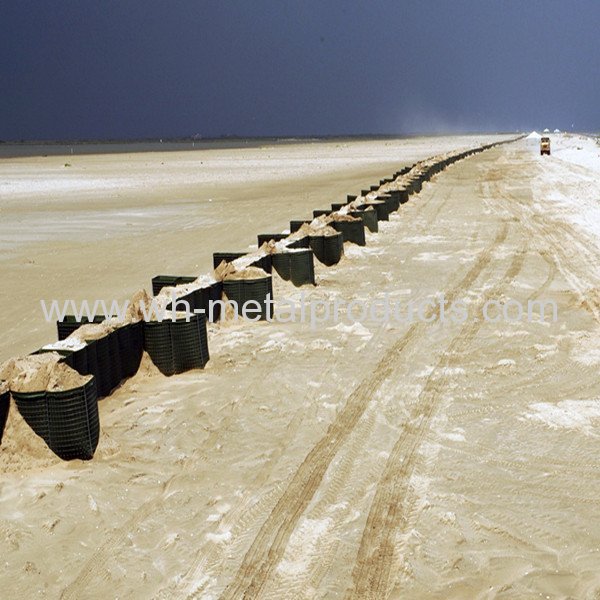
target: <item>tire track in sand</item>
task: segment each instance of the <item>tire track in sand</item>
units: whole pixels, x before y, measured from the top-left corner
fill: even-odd
[[[283,494],[259,531],[233,579],[221,596],[222,600],[238,600],[242,598],[256,598],[282,557],[291,535],[303,513],[319,487],[331,462],[362,416],[374,393],[391,375],[406,346],[419,334],[425,325],[419,321],[412,324],[404,336],[389,349],[370,375],[366,377],[350,395],[345,405],[320,441],[314,446],[297,470]],[[450,304],[460,293],[469,289],[485,268],[490,264],[494,250],[506,240],[509,226],[504,222],[492,243],[477,256],[472,266],[455,287],[444,296]]]
[[[592,314],[596,322],[600,323],[600,293],[598,289],[598,281],[590,275],[600,260],[600,252],[597,246],[591,242],[573,225],[568,222],[546,216],[543,212],[536,212],[532,206],[523,202],[521,198],[509,189],[505,189],[495,184],[494,191],[504,203],[506,209],[518,219],[523,227],[530,232],[533,239],[543,239],[551,247],[553,256],[549,257],[557,269],[581,299],[582,305],[586,310]]]
[[[369,598],[379,600],[389,597],[393,583],[392,567],[396,556],[396,538],[408,525],[406,500],[409,492],[409,483],[418,456],[418,452],[447,385],[448,376],[439,376],[439,370],[451,364],[454,353],[463,351],[485,322],[477,320],[465,324],[429,377],[404,430],[394,446],[375,494],[362,537],[353,574],[353,588],[347,593],[347,598],[354,600]],[[498,283],[481,297],[476,315],[480,313],[485,302],[498,295],[521,271],[527,251],[526,247],[514,255],[507,270]]]

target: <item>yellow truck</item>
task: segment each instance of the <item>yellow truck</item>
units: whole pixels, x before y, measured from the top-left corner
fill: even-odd
[[[540,141],[540,155],[550,155],[550,138],[548,137],[542,137]]]

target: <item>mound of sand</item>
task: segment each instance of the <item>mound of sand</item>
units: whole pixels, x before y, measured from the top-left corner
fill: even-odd
[[[266,277],[270,277],[270,275],[263,270],[257,267],[250,266],[241,270],[237,270],[230,272],[224,277],[224,281],[235,280],[247,280],[260,279]]]
[[[153,377],[157,376],[164,377],[164,376],[160,371],[154,364],[149,354],[144,350],[142,357],[139,368],[137,372],[129,381],[134,383],[140,380],[145,379],[149,377]]]
[[[6,393],[9,389],[8,383],[6,381],[0,380],[0,394],[2,394]]]
[[[0,378],[6,381],[10,390],[21,393],[47,391],[60,391],[67,390],[82,386],[90,380],[92,375],[82,376],[67,365],[59,362],[62,358],[57,352],[49,352],[40,354],[21,357],[10,359],[0,366]]]
[[[161,309],[165,309],[174,299],[182,298],[196,290],[207,288],[217,282],[217,278],[215,275],[203,274],[192,282],[175,286],[167,286],[162,288],[160,292],[155,298],[156,305]],[[217,269],[224,268],[223,265],[231,265],[223,260]],[[150,307],[150,300],[146,303],[146,307]],[[265,243],[265,253],[269,253]]]
[[[268,254],[267,248],[267,244],[263,242],[263,245],[256,251],[242,256],[231,262],[238,271],[239,271],[248,267],[261,258]]]
[[[359,204],[363,206],[366,205],[370,208],[374,210],[374,206],[377,205],[385,204],[385,201],[376,199],[375,200],[369,199],[364,202],[363,202]]]
[[[91,323],[80,326],[79,328],[69,335],[67,339],[71,339],[83,341],[91,341],[103,338],[114,331],[117,327],[109,321],[106,320],[101,323]]]
[[[323,221],[319,221],[316,219],[309,224],[303,224],[301,228],[298,230],[302,235],[298,237],[312,236],[310,237],[320,236],[324,236],[326,237],[338,235],[337,231]],[[318,221],[317,223],[314,221]]]
[[[47,391],[65,391],[77,388],[83,386],[92,379],[92,375],[81,375],[76,371],[64,363],[57,363],[50,372],[50,376],[46,388]]]
[[[125,317],[125,322],[128,323],[143,321],[144,315],[142,308],[142,303],[147,312],[152,302],[152,297],[144,288],[136,292],[131,298]]]
[[[37,435],[24,420],[20,413],[12,399],[0,451],[0,473],[15,473],[47,467],[62,462],[48,447],[42,438]]]
[[[221,261],[221,262],[214,270],[214,275],[217,281],[223,281],[227,275],[234,273],[236,269],[233,264],[225,261]]]
[[[332,213],[326,217],[326,223],[335,222],[354,222],[359,221],[362,219],[345,214],[343,214],[336,212]]]
[[[19,392],[40,391],[45,390],[49,380],[51,371],[61,358],[60,354],[53,352],[14,358],[8,360],[0,366],[0,378],[8,382],[10,390]]]

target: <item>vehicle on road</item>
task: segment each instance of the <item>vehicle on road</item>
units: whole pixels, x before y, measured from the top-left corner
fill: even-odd
[[[540,155],[550,155],[551,151],[550,150],[550,138],[548,137],[542,137],[540,141]]]

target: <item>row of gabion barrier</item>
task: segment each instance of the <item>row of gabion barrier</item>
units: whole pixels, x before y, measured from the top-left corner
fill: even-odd
[[[290,221],[290,233],[259,234],[257,238],[258,250],[254,252],[218,252],[213,255],[214,278],[204,279],[193,276],[161,275],[152,278],[152,292],[155,299],[167,296],[167,291],[179,302],[185,301],[192,312],[204,311],[180,317],[171,299],[164,307],[173,311],[173,317],[162,320],[149,320],[133,317],[123,324],[100,316],[91,323],[68,315],[57,324],[58,341],[35,351],[33,355],[52,353],[53,360],[68,367],[84,378],[81,385],[65,389],[18,390],[0,381],[0,444],[9,409],[11,395],[24,419],[58,456],[64,459],[91,459],[99,441],[100,423],[97,400],[107,396],[126,379],[137,373],[145,350],[159,370],[166,376],[204,367],[209,359],[206,321],[218,322],[222,317],[222,304],[214,302],[225,298],[242,306],[249,300],[256,301],[261,320],[270,319],[273,295],[272,272],[297,286],[315,285],[314,259],[327,266],[336,265],[342,259],[344,242],[365,246],[366,242],[365,230],[375,233],[379,231],[379,221],[385,221],[415,194],[421,191],[423,184],[452,163],[498,144],[491,144],[458,153],[432,158],[402,169],[356,196],[348,195],[345,202],[332,204],[330,209],[316,209],[312,218]]]

